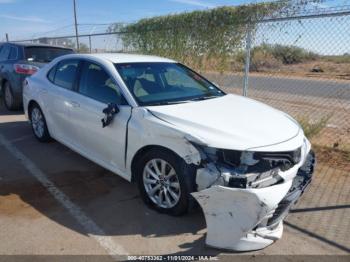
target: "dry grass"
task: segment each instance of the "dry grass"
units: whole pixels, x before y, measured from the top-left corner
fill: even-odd
[[[273,75],[279,75],[291,77],[308,77],[324,79],[335,80],[350,80],[350,63],[338,63],[330,61],[318,60],[313,61],[287,65],[283,64],[283,65],[276,63],[275,59],[268,60],[268,57],[264,57],[264,61],[254,60],[252,65],[251,72],[256,72],[264,74]],[[320,68],[324,72],[311,72],[315,68]]]
[[[311,61],[294,64],[283,64],[269,54],[258,51],[255,54],[252,58],[250,70],[251,73],[255,73],[263,75],[271,75],[287,77],[298,77],[315,78],[329,80],[350,80],[350,63],[345,62],[343,63],[332,61],[328,61],[325,59],[319,59]],[[220,72],[225,73],[243,73],[244,69],[244,58],[231,60],[229,64],[225,67],[221,68]],[[216,59],[202,59],[201,68],[197,68],[199,71],[216,71],[220,64]],[[311,72],[316,68],[321,69],[322,72]]]
[[[310,117],[305,117],[298,119],[298,121],[302,127],[306,136],[310,139],[319,134],[326,126],[328,122],[331,117],[331,115],[327,115],[329,116],[325,116],[320,119],[316,121],[312,121],[308,118]]]
[[[317,162],[334,168],[348,172],[350,172],[350,151],[335,149],[337,148],[325,147],[314,145],[313,148],[316,154],[316,156]]]

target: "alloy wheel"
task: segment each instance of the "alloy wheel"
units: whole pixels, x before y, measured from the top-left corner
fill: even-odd
[[[157,205],[162,208],[171,208],[175,206],[178,202],[181,196],[181,192],[179,180],[175,170],[168,162],[162,159],[152,159],[145,165],[143,173],[143,181],[146,192],[151,200]]]
[[[44,133],[44,125],[45,125],[43,116],[40,110],[36,106],[31,112],[31,120],[33,129],[36,136],[40,138],[43,137]]]

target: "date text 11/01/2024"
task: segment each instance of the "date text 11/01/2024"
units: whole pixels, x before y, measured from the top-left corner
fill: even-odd
[[[220,259],[216,256],[191,256],[193,255],[187,256],[165,255],[163,255],[165,256],[159,255],[155,256],[128,256],[128,261],[217,261]]]

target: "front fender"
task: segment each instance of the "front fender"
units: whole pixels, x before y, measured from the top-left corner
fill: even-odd
[[[199,140],[186,133],[181,131],[171,124],[160,119],[151,114],[147,109],[141,108],[134,108],[133,110],[132,117],[129,123],[128,130],[128,136],[127,157],[126,166],[131,178],[131,166],[133,158],[139,150],[147,146],[159,146],[167,148],[172,151],[185,160],[186,163],[191,164],[199,165],[201,161],[201,157],[199,151],[189,142],[194,139],[197,143]]]

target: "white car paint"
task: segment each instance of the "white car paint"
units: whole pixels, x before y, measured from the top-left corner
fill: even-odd
[[[295,177],[300,167],[304,164],[307,154],[310,150],[310,143],[305,140],[302,150],[301,162],[285,172],[280,172],[281,177],[285,178],[285,182],[277,185],[256,189],[239,189],[220,186],[220,182],[216,185],[198,192],[192,193],[203,209],[206,220],[208,230],[206,240],[207,245],[230,250],[245,251],[261,249],[271,244],[282,237],[283,225],[281,221],[277,227],[271,230],[268,227],[262,226],[252,231],[253,228],[262,221],[270,217],[271,213],[274,212],[279,202],[284,198],[291,186],[293,178]]]
[[[254,100],[235,95],[228,95],[213,99],[172,105],[143,107],[138,105],[115,68],[113,63],[144,62],[160,62],[175,63],[175,61],[158,57],[121,54],[97,54],[95,55],[68,55],[56,59],[29,78],[23,89],[23,100],[25,112],[28,117],[28,106],[30,101],[36,101],[40,106],[45,116],[51,136],[80,154],[128,180],[132,180],[132,161],[137,152],[145,147],[157,145],[170,149],[190,164],[199,165],[202,160],[202,153],[194,144],[215,148],[259,152],[273,152],[290,151],[302,147],[301,162],[286,172],[278,172],[284,181],[278,185],[254,189],[238,189],[225,186],[227,175],[225,170],[210,170],[209,165],[199,169],[196,179],[199,191],[193,194],[203,209],[208,227],[207,244],[215,247],[236,250],[250,250],[263,248],[282,236],[282,221],[274,230],[263,226],[253,230],[256,226],[276,209],[278,203],[285,197],[299,168],[303,164],[310,149],[310,145],[298,123],[286,114]],[[101,128],[102,111],[107,105],[77,93],[57,87],[45,77],[53,65],[66,58],[77,58],[93,61],[103,66],[108,73],[113,77],[129,104],[128,106],[120,106],[120,111],[115,117],[111,125],[106,128]]]
[[[216,148],[220,148],[240,150],[248,150],[255,147],[257,151],[263,151],[265,147],[274,145],[274,151],[290,150],[292,147],[285,148],[284,142],[295,139],[294,149],[298,147],[302,142],[302,131],[297,123],[293,121],[283,113],[266,105],[251,99],[236,95],[228,94],[228,95],[214,99],[205,100],[200,102],[179,104],[175,105],[146,107],[158,117],[175,125],[180,129],[191,135],[195,136],[208,146]]]

